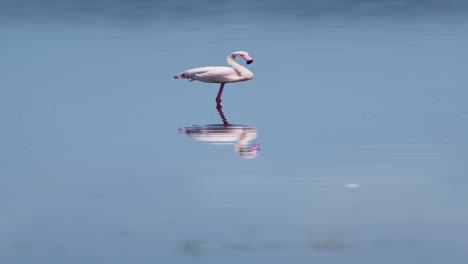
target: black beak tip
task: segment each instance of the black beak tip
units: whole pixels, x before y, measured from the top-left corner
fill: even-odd
[[[254,60],[251,60],[247,61],[247,64],[251,64],[253,61]]]

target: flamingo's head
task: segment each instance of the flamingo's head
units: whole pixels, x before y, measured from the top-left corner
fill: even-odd
[[[243,58],[243,59],[247,61],[246,62],[247,64],[251,64],[254,60],[250,57],[248,52],[244,51],[235,51],[237,52],[233,52],[234,57],[235,56],[239,56]]]
[[[256,158],[259,154],[260,149],[260,145],[258,144],[253,144],[247,149],[240,149],[238,152],[239,155],[244,158],[248,159],[252,159]]]

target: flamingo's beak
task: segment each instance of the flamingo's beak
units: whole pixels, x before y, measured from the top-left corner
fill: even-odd
[[[246,55],[243,55],[242,58],[246,60],[247,64],[251,64],[253,61],[253,60],[250,56]]]

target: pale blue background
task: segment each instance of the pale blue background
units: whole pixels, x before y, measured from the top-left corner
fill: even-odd
[[[468,78],[468,5],[463,1],[168,1],[25,1],[2,0],[0,6],[0,263],[27,263],[468,263]],[[255,74],[253,81],[226,85],[222,108],[230,122],[258,127],[259,158],[247,161],[236,154],[231,146],[205,144],[176,133],[179,127],[221,123],[215,108],[217,85],[171,79],[173,75],[192,67],[224,64],[228,52],[246,49],[256,61],[248,66]]]

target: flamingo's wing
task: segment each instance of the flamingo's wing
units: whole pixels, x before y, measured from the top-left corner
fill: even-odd
[[[199,68],[188,70],[185,73],[186,76],[192,80],[196,80],[204,82],[213,83],[221,83],[232,82],[236,80],[238,76],[234,69],[227,67],[202,67],[204,68]]]

